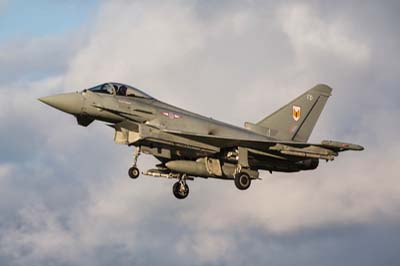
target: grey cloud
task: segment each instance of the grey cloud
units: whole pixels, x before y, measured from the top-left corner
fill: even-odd
[[[294,265],[397,265],[400,259],[396,251],[400,203],[396,168],[399,149],[397,142],[399,108],[396,103],[399,65],[396,60],[395,45],[399,40],[392,25],[396,25],[395,6],[366,4],[361,8],[346,9],[347,5],[328,2],[297,3],[231,2],[176,1],[166,5],[160,2],[118,2],[104,3],[83,42],[64,53],[65,37],[58,41],[29,40],[22,48],[22,57],[7,44],[12,53],[3,56],[0,66],[11,77],[20,71],[24,80],[1,79],[0,91],[0,137],[0,211],[2,215],[0,226],[0,259],[10,265],[40,264],[45,265],[133,265],[163,264],[168,265]],[[73,118],[50,109],[36,101],[36,97],[74,88],[82,88],[106,80],[115,80],[142,87],[156,97],[201,113],[239,124],[246,120],[256,121],[316,83],[323,82],[335,87],[334,93],[312,138],[318,141],[322,138],[341,138],[366,145],[367,150],[362,153],[345,154],[332,164],[322,164],[317,171],[290,175],[277,173],[263,175],[264,180],[254,184],[250,191],[241,194],[230,183],[213,180],[197,180],[191,184],[191,195],[186,201],[177,201],[171,196],[171,181],[143,177],[133,182],[126,177],[126,171],[131,161],[131,149],[112,143],[113,130],[98,124],[85,128],[77,127]],[[156,160],[142,156],[139,163],[142,169],[152,168]],[[58,62],[40,60],[62,52]],[[27,67],[21,63],[25,55],[33,55]],[[39,51],[37,43],[44,43],[48,51]],[[342,41],[351,44],[341,49]],[[364,52],[357,56],[359,46]]]

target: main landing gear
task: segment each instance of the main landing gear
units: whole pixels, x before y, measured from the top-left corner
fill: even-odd
[[[173,191],[174,196],[178,199],[183,199],[187,197],[189,193],[189,187],[186,182],[188,178],[186,174],[176,174],[172,175],[171,173],[164,173],[162,170],[164,169],[158,169],[158,171],[150,170],[144,173],[146,175],[155,176],[157,177],[176,178],[179,180],[174,184],[172,189]],[[141,148],[139,147],[135,149],[134,156],[134,161],[132,167],[128,169],[128,174],[130,178],[135,179],[140,175],[140,171],[137,167],[138,156],[139,157],[141,153]]]
[[[244,172],[240,172],[236,174],[234,180],[236,187],[240,190],[245,190],[249,188],[251,184],[251,180],[250,175]]]
[[[138,157],[139,157],[141,152],[141,148],[139,147],[135,150],[134,155],[134,159],[133,166],[128,170],[128,174],[130,178],[135,179],[140,175],[140,172],[138,168],[137,167],[137,163]]]
[[[243,147],[238,147],[237,152],[238,150],[238,163],[237,168],[234,175],[234,182],[236,187],[240,190],[245,190],[249,188],[251,184],[251,180],[250,173],[254,178],[254,176],[258,177],[258,172],[250,170],[250,168],[248,158],[248,149]]]
[[[183,199],[187,197],[189,193],[189,187],[186,183],[186,174],[184,174],[180,176],[179,181],[174,184],[173,187],[173,192],[174,196],[178,199]]]

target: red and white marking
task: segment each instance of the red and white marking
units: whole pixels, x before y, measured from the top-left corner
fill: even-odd
[[[180,119],[181,117],[181,115],[171,112],[161,112],[163,115],[171,119]]]

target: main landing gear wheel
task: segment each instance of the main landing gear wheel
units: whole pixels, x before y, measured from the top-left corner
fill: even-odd
[[[128,173],[130,178],[135,179],[140,175],[140,172],[138,168],[134,166],[130,168],[129,167]]]
[[[240,190],[245,190],[249,188],[251,184],[251,180],[250,176],[246,173],[242,172],[238,173],[237,173],[234,180],[236,187]]]
[[[189,193],[189,189],[188,185],[185,182],[181,181],[177,181],[173,186],[173,192],[174,196],[178,199],[183,199],[187,197]]]

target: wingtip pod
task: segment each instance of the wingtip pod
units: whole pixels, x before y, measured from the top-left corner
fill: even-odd
[[[345,144],[348,145],[347,148],[347,150],[358,151],[363,151],[364,149],[364,147],[360,145],[356,144],[354,144],[348,143],[350,144]]]
[[[355,144],[351,144],[354,145],[353,151],[354,150],[359,151],[363,151],[365,148],[363,146]]]

